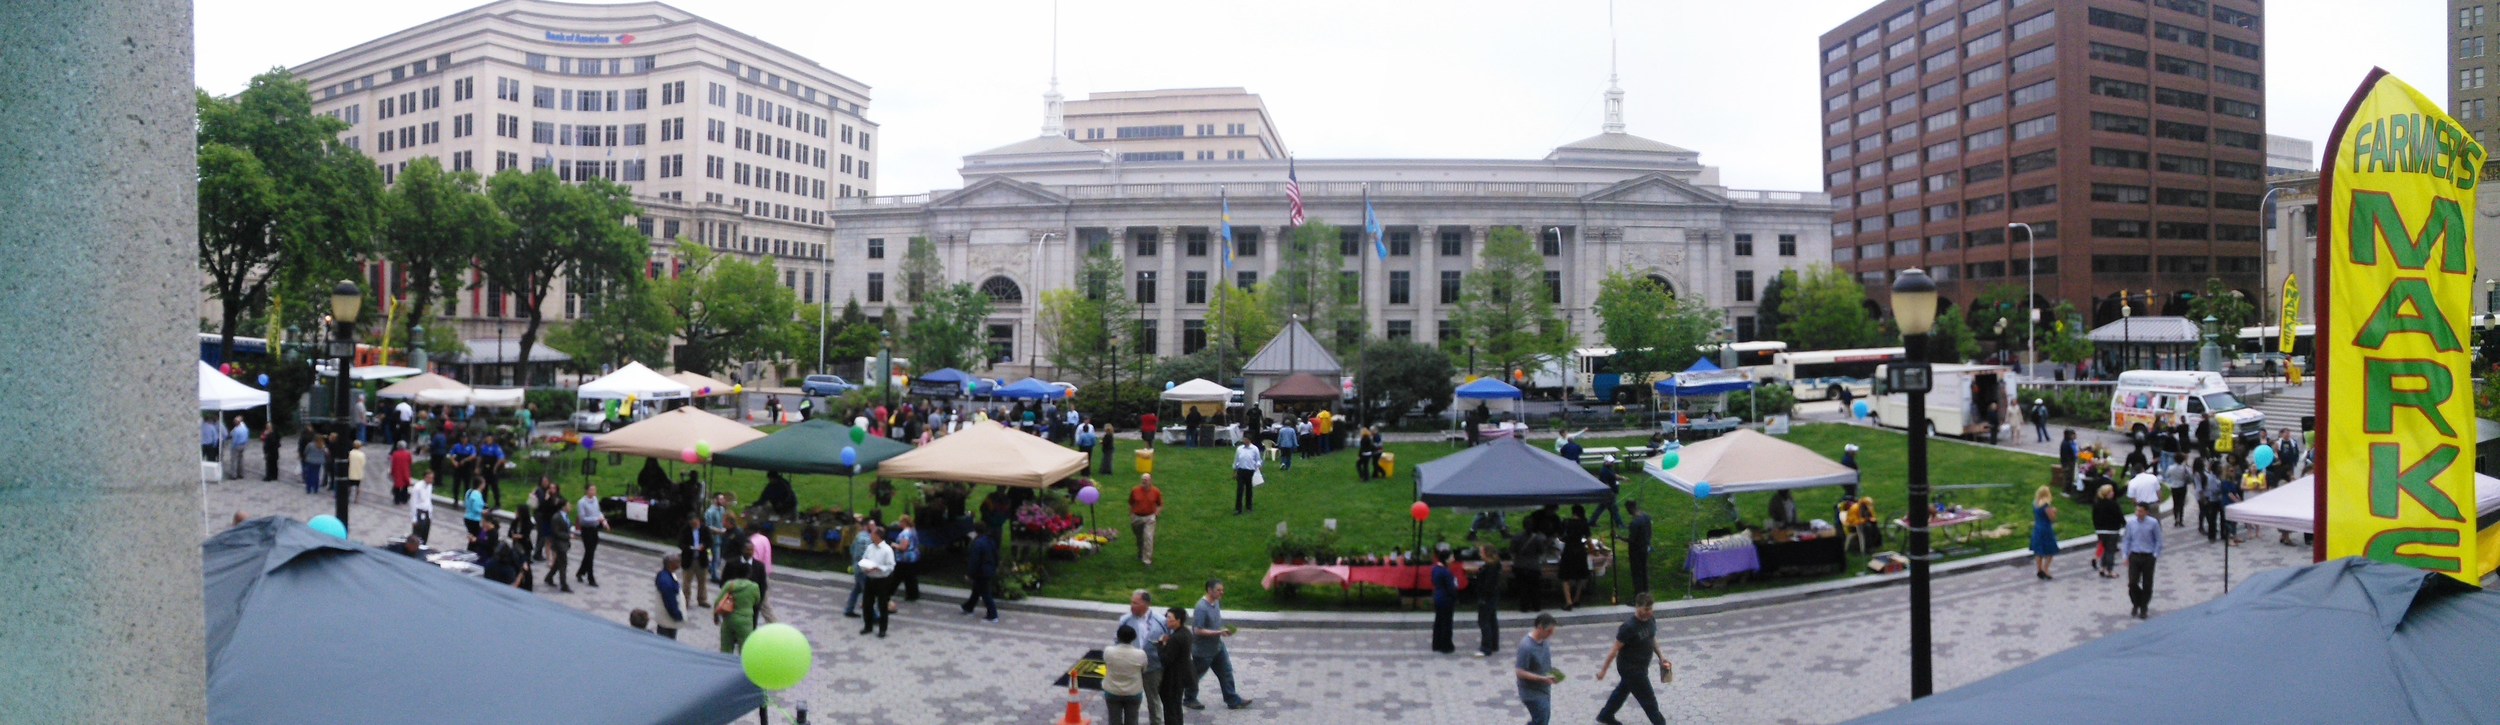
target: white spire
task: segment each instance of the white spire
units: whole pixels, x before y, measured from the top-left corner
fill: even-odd
[[[1616,47],[1614,5],[1609,1],[1609,44],[1610,60],[1609,87],[1605,93],[1605,112],[1602,130],[1606,133],[1625,133],[1622,109],[1623,91],[1619,86],[1617,72],[1618,63]]]
[[[1053,7],[1050,87],[1044,96],[1045,114],[1041,136],[1057,136],[1064,134],[1064,119],[1063,96],[1059,93],[1056,74],[1057,50],[1058,6],[1054,0]]]

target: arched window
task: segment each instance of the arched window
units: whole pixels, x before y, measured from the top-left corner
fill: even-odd
[[[980,291],[990,297],[994,304],[1021,304],[1023,298],[1020,287],[1014,282],[1002,276],[994,276],[984,281],[980,287]]]
[[[1660,290],[1666,293],[1668,296],[1673,297],[1676,293],[1672,284],[1661,275],[1652,274],[1646,276],[1646,280]]]

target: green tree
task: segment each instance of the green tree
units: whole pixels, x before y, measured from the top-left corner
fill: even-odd
[[[1934,327],[1929,337],[1929,353],[1932,360],[1952,362],[1964,362],[1977,358],[1981,351],[1981,346],[1966,316],[1961,310],[1946,309],[1939,311]]]
[[[706,247],[681,242],[676,249],[684,268],[672,279],[658,280],[656,296],[671,317],[673,328],[685,343],[676,365],[683,370],[710,371],[732,362],[770,360],[786,357],[813,332],[812,325],[801,325],[796,293],[780,283],[778,270],[767,260],[750,261],[715,253]]]
[[[338,138],[348,125],[337,119],[312,114],[309,89],[281,68],[255,76],[243,92],[225,99],[197,91],[198,241],[200,265],[208,278],[205,289],[220,302],[220,352],[232,358],[232,340],[246,318],[267,316],[273,329],[288,324],[310,325],[325,306],[329,287],[338,278],[358,276],[356,260],[369,250],[379,225],[380,174],[373,162]],[[269,310],[273,298],[283,302],[282,309]]]
[[[1617,351],[1610,364],[1616,373],[1654,373],[1681,370],[1691,365],[1700,354],[1698,347],[1707,343],[1723,318],[1722,312],[1696,300],[1675,297],[1644,276],[1630,274],[1617,270],[1602,280],[1594,304],[1602,339]]]
[[[1048,291],[1041,294],[1040,334],[1050,342],[1054,365],[1087,383],[1104,382],[1123,376],[1134,378],[1141,372],[1131,336],[1138,307],[1130,301],[1122,281],[1125,268],[1107,245],[1086,256],[1073,287]]]
[[[1271,288],[1264,283],[1246,289],[1232,284],[1217,284],[1215,291],[1215,304],[1211,306],[1207,321],[1211,336],[1209,350],[1217,358],[1216,375],[1238,374],[1249,358],[1261,346],[1274,337],[1281,325],[1274,313]]]
[[[2009,350],[2021,348],[2031,333],[2026,301],[2031,297],[2022,286],[2000,283],[1987,287],[1974,299],[1969,308],[1969,326],[1979,338],[1995,342],[2000,349]]]
[[[1454,315],[1466,339],[1473,342],[1481,359],[1502,370],[1506,379],[1511,371],[1535,370],[1541,360],[1559,358],[1570,350],[1566,332],[1543,281],[1544,261],[1527,234],[1515,227],[1495,227],[1478,256],[1479,267],[1463,276],[1460,306]]]
[[[626,276],[640,274],[649,255],[648,239],[626,221],[639,213],[628,188],[599,178],[572,184],[560,181],[551,169],[525,173],[515,168],[495,175],[489,182],[490,196],[511,224],[511,235],[493,245],[485,256],[486,277],[500,288],[516,295],[518,311],[526,320],[519,342],[518,362],[524,386],[533,384],[529,356],[543,325],[543,303],[560,275],[594,289]]]
[[[2238,345],[2234,344],[2238,330],[2249,325],[2256,316],[2255,305],[2236,290],[2230,289],[2218,278],[2208,277],[2203,291],[2190,299],[2189,316],[2201,326],[2205,317],[2216,318],[2215,328],[2222,332],[2218,342],[2226,358],[2236,357]]]
[[[2091,359],[2095,353],[2095,347],[2088,337],[2089,331],[2070,303],[2060,302],[2053,310],[2041,333],[2039,345],[2041,354],[2053,362],[2063,364],[2079,364]]]
[[[960,282],[932,289],[915,309],[904,334],[894,336],[899,352],[910,359],[920,370],[931,370],[949,367],[970,370],[985,368],[990,360],[984,323],[992,308],[992,300],[969,282]]]
[[[1423,403],[1425,415],[1436,415],[1449,405],[1456,371],[1448,356],[1435,346],[1408,340],[1375,340],[1365,346],[1363,376],[1357,383],[1358,405],[1363,406],[1361,421],[1376,422],[1393,421]]]
[[[900,279],[904,301],[911,304],[919,304],[926,294],[945,284],[944,267],[933,242],[926,237],[916,236],[908,239],[905,258],[901,268]]]
[[[1341,230],[1336,226],[1315,220],[1294,229],[1278,249],[1279,265],[1271,285],[1269,304],[1277,321],[1301,318],[1329,350],[1341,359],[1351,356],[1365,326],[1364,312],[1359,303],[1360,290],[1349,286],[1341,252]]]
[[[497,241],[511,235],[511,227],[485,194],[480,175],[470,171],[445,173],[437,159],[429,156],[413,160],[382,199],[381,255],[404,277],[410,303],[405,328],[428,324],[439,298],[452,298],[463,288],[464,273]]]
[[[666,358],[678,322],[661,300],[656,289],[661,283],[630,275],[582,296],[586,314],[576,321],[549,326],[547,345],[574,357],[576,365],[593,370],[601,363],[619,365],[635,361],[660,361]]]
[[[1756,329],[1774,337],[1789,318],[1783,308],[1790,289],[1797,283],[1797,276],[1794,270],[1783,269],[1774,274],[1761,290],[1756,315]]]
[[[885,326],[882,318],[871,318],[864,315],[857,298],[847,300],[825,340],[824,357],[839,366],[872,356],[878,352]],[[853,377],[865,378],[864,374]]]
[[[1795,350],[1847,349],[1871,347],[1884,342],[1886,336],[1864,307],[1865,293],[1863,287],[1847,273],[1829,264],[1817,264],[1806,269],[1784,299],[1782,307],[1790,319],[1781,326],[1780,334]]]

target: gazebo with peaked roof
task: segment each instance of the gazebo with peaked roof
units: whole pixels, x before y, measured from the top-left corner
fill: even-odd
[[[1300,320],[1291,320],[1246,362],[1242,370],[1246,391],[1272,414],[1272,397],[1265,393],[1297,374],[1306,374],[1319,378],[1333,389],[1345,370],[1342,365]]]

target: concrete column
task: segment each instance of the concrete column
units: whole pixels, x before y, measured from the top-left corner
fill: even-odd
[[[198,723],[206,719],[201,559],[203,496],[197,467],[194,334],[199,313],[191,3],[178,0],[96,0],[82,3],[8,3],[0,6],[9,52],[0,53],[0,209],[10,210],[0,240],[13,262],[0,272],[0,357],[0,383],[12,392],[0,411],[0,429],[12,431],[8,454],[0,457],[0,555],[17,585],[0,590],[10,615],[0,618],[0,683],[0,721]]]
[[[1152,315],[1159,320],[1161,334],[1159,355],[1167,357],[1178,356],[1182,348],[1183,326],[1180,308],[1184,299],[1185,281],[1179,265],[1180,247],[1176,239],[1179,229],[1176,225],[1157,226],[1158,270],[1158,303]]]

